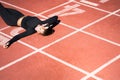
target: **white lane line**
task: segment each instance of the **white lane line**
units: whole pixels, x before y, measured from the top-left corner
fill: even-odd
[[[105,16],[98,19],[87,25],[81,28],[80,30],[83,30],[94,24],[99,22],[107,18],[120,11],[120,9],[117,10],[109,14],[105,15]]]
[[[0,2],[5,4],[19,9],[30,13],[36,15],[37,13],[31,11],[24,8],[19,7],[6,2],[1,0]]]
[[[36,50],[38,49],[24,42],[19,40],[18,42],[34,50]],[[12,37],[2,32],[0,32],[0,34],[1,34],[9,38],[13,38]]]
[[[1,28],[0,31],[4,30],[9,28],[11,26],[6,26],[8,27]]]
[[[69,63],[58,58],[49,54],[48,53],[41,50],[39,52],[44,55],[48,56],[48,57],[53,59],[54,60],[59,62],[75,70],[83,73],[87,75],[89,75],[89,72],[86,71],[80,68]],[[103,80],[103,79],[98,77],[94,75],[90,76],[98,80]]]
[[[94,37],[104,41],[117,46],[120,46],[120,44],[112,41],[104,38],[91,33],[84,31],[80,31],[83,33]]]
[[[107,13],[110,13],[108,14],[112,13],[112,12],[99,8],[85,4],[80,2],[74,1],[73,2],[86,6],[90,8],[92,8],[99,11]],[[120,15],[118,14],[112,14],[118,16],[120,17]]]
[[[120,59],[120,54],[118,55],[112,59],[110,60],[106,63],[101,66],[89,74],[81,79],[82,80],[86,80],[90,77],[96,74],[102,70],[116,61]]]
[[[38,52],[38,50],[34,51],[18,59],[7,64],[7,65],[0,67],[0,71],[1,71],[17,63],[29,57]]]

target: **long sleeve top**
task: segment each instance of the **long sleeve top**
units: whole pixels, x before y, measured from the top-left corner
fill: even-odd
[[[19,34],[15,36],[10,40],[7,42],[9,42],[9,46],[16,41],[20,39],[30,35],[36,33],[35,27],[39,24],[43,24],[41,23],[43,22],[36,17],[27,16],[23,18],[21,25],[21,27],[25,29],[26,31]]]

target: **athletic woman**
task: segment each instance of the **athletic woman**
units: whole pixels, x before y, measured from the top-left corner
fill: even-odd
[[[60,20],[58,20],[58,16],[54,16],[46,20],[42,21],[38,18],[36,17],[30,16],[26,16],[20,12],[14,9],[6,8],[0,3],[0,15],[6,24],[10,26],[16,26],[21,27],[25,29],[25,32],[19,34],[15,36],[11,39],[2,47],[7,48],[11,45],[11,44],[22,38],[30,35],[36,33],[36,32],[41,34],[45,36],[52,34],[54,32],[53,27],[55,27],[58,23],[59,25]]]

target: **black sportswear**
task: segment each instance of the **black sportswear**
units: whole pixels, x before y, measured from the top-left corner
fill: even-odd
[[[58,24],[60,22],[56,19],[58,19],[58,16],[55,16],[48,19],[44,21],[41,21],[39,18],[30,16],[27,16],[23,18],[21,25],[21,27],[25,29],[26,31],[15,36],[10,40],[7,42],[9,42],[9,46],[14,42],[22,38],[30,35],[36,33],[35,28],[39,23],[41,25],[47,23],[50,25],[52,24],[51,28],[52,28]],[[7,25],[13,26],[17,26],[17,23],[18,19],[24,16],[25,15],[20,12],[14,9],[6,8],[0,4],[0,15]]]

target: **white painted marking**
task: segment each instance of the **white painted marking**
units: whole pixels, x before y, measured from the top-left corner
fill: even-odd
[[[101,3],[105,3],[111,0],[101,0],[99,2]]]
[[[36,50],[38,49],[26,43],[19,40],[18,42],[34,50]],[[1,34],[8,37],[8,38],[12,38],[12,37],[2,32],[0,32],[0,34]]]
[[[83,30],[94,24],[99,22],[107,18],[120,11],[120,9],[117,10],[107,15],[105,15],[105,16],[100,18],[95,21],[94,21],[91,23],[81,28],[80,30]]]
[[[113,13],[106,10],[102,9],[89,5],[75,1],[72,1],[81,5],[88,6],[86,7],[92,8],[99,11],[107,13]],[[120,16],[119,14],[114,14],[112,15],[119,16]]]
[[[52,14],[48,15],[48,17],[52,17],[52,16],[56,15],[60,16],[61,14],[66,13],[66,12],[71,10],[80,6],[79,4],[76,4],[72,5],[68,5],[64,6],[64,9],[56,12]]]
[[[117,46],[120,46],[120,44],[112,41],[104,38],[96,35],[89,32],[84,31],[80,31],[86,34],[94,37],[104,41]]]
[[[67,2],[66,2],[57,6],[44,11],[38,14],[39,15],[41,15],[45,13],[53,10],[63,6],[68,4],[72,2],[69,1]]]
[[[98,6],[98,4],[90,1],[84,0],[80,0],[80,2],[82,2],[86,4],[88,4],[94,6]]]
[[[0,35],[0,46],[2,46],[10,39],[2,35]]]
[[[10,27],[8,25],[7,27],[1,28],[0,31],[2,31]]]
[[[81,14],[87,11],[84,10],[79,8],[77,8],[73,9],[71,12],[67,12],[59,15],[61,17],[65,16],[69,16],[74,15],[74,16],[78,14]]]
[[[44,55],[48,56],[49,58],[54,59],[54,60],[59,62],[77,71],[81,72],[85,74],[89,74],[88,75],[90,74],[86,71],[80,68],[69,63],[58,58],[49,54],[48,53],[41,50],[39,52]],[[92,77],[98,80],[104,80],[101,78],[97,77],[93,75]]]
[[[33,52],[26,55],[16,60],[11,62],[4,66],[0,67],[0,71],[1,71],[17,63],[31,56],[36,53],[37,53],[38,50],[34,51]]]
[[[96,74],[102,70],[116,61],[120,59],[120,54],[118,55],[104,64],[89,74],[81,79],[82,80],[86,80],[90,77]]]
[[[14,29],[10,32],[11,36],[14,36],[19,34],[21,30],[22,32],[23,28],[19,27],[20,28],[16,28]]]
[[[101,78],[95,76],[97,76],[91,75],[91,77],[93,77],[94,78],[97,79],[97,80]],[[38,50],[32,46],[32,47],[30,47],[30,45],[27,46],[33,49]],[[23,59],[20,60],[20,59],[16,61],[15,63],[19,62],[20,61],[24,59],[25,59],[24,57]],[[50,9],[44,12],[46,12],[56,8],[55,8]],[[55,41],[55,43],[58,42],[64,39],[62,39],[57,41]],[[14,64],[14,62],[13,63],[11,63],[11,65],[9,66],[8,67],[12,66]],[[41,51],[39,51],[46,55],[49,53],[45,54],[46,52],[45,53]],[[35,15],[40,15],[40,16],[43,16],[41,14],[35,14]],[[65,65],[69,66],[69,63],[68,64],[66,62]],[[29,11],[22,8],[20,8],[21,9],[25,10],[25,11]],[[78,29],[77,31],[73,32],[75,33],[79,31]],[[54,43],[51,44],[49,45],[53,45]],[[58,61],[58,62],[62,62],[62,61]],[[87,71],[88,75],[90,75]],[[52,57],[49,58],[53,59]],[[82,71],[86,72],[85,70]],[[2,70],[6,68],[3,68]],[[30,13],[32,12],[30,11]],[[70,66],[71,68],[72,66]],[[0,68],[0,70],[2,69]],[[77,70],[76,68],[75,70]],[[23,44],[23,43],[20,43]],[[35,52],[32,52],[35,53]],[[40,50],[41,50],[42,48]],[[36,52],[38,52],[36,51]],[[50,56],[48,55],[48,56]],[[3,1],[2,1],[3,2]],[[62,6],[62,5],[61,6]],[[15,7],[15,6],[14,6]],[[19,8],[19,7],[18,8]],[[56,7],[57,8],[57,7]],[[69,27],[70,27],[70,26]],[[26,46],[26,45],[25,46]],[[53,56],[54,57],[54,56]],[[27,58],[27,57],[26,57]],[[55,58],[54,58],[55,59]],[[64,64],[64,63],[63,63]],[[70,65],[71,65],[71,64]],[[73,66],[74,66],[74,65]],[[7,68],[7,67],[6,67]],[[79,69],[79,68],[78,68]]]

